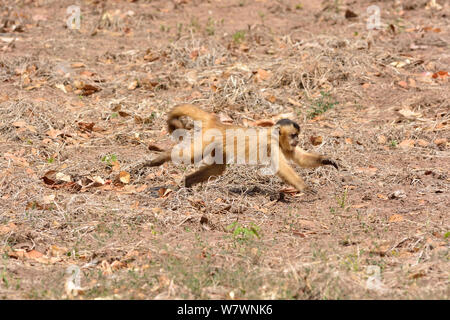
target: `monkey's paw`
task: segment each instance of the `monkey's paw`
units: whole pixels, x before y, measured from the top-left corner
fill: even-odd
[[[324,159],[323,161],[322,159],[322,164],[325,165],[331,165],[335,167],[336,169],[340,169],[339,168],[336,162],[332,160],[328,159]]]

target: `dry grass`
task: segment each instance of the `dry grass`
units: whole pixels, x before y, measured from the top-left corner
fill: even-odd
[[[118,299],[448,299],[449,269],[449,143],[450,93],[448,80],[423,76],[424,71],[433,73],[448,68],[449,30],[442,15],[449,14],[448,4],[440,11],[429,11],[418,0],[402,17],[393,1],[382,3],[384,30],[368,32],[362,17],[350,22],[343,17],[344,8],[306,3],[301,11],[293,1],[272,1],[262,4],[181,3],[176,6],[162,1],[118,2],[103,8],[87,1],[82,11],[86,28],[78,32],[65,29],[52,20],[54,2],[23,6],[25,31],[12,47],[1,49],[0,74],[0,297],[7,299],[111,298]],[[195,103],[210,111],[227,114],[237,124],[289,114],[301,124],[304,147],[337,159],[342,169],[297,170],[319,194],[315,196],[280,193],[285,186],[277,177],[263,176],[254,168],[230,166],[224,176],[191,189],[177,187],[192,167],[171,164],[139,171],[127,185],[116,181],[119,173],[156,154],[147,150],[149,144],[165,148],[173,144],[165,130],[165,114],[170,107],[181,102]],[[48,186],[41,178],[52,170],[69,176],[83,187]],[[66,291],[67,267],[79,266],[83,290],[77,293]],[[76,91],[78,80],[101,89],[90,96]],[[376,267],[382,274],[373,287],[367,281]],[[369,2],[355,4],[352,11],[364,12]],[[314,147],[309,139],[321,135],[323,143]],[[0,19],[14,18],[14,5]],[[38,23],[31,18],[37,13],[48,18]],[[106,181],[103,185],[92,184],[96,175]],[[120,169],[107,161],[117,157]],[[425,26],[440,28],[440,32],[426,31]],[[111,13],[111,19],[100,19],[105,12]],[[411,50],[411,44],[427,48]],[[63,16],[66,2],[58,9]]]

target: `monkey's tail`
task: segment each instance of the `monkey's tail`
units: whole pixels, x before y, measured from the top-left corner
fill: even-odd
[[[203,110],[193,105],[189,104],[181,104],[183,105],[178,105],[173,108],[169,113],[167,122],[169,134],[170,133],[177,129],[184,129],[185,127],[183,122],[179,118],[183,116],[189,117],[195,121],[202,121],[202,125],[204,125],[208,122],[215,119],[214,115]]]

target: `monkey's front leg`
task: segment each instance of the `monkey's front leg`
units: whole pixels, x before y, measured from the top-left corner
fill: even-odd
[[[338,169],[338,166],[336,162],[322,155],[314,153],[309,153],[305,151],[298,147],[296,147],[293,155],[291,159],[301,167],[309,168],[313,168],[324,165],[331,165]]]
[[[294,187],[298,190],[303,192],[304,191],[312,191],[312,189],[308,188],[301,177],[299,177],[295,171],[288,163],[284,156],[280,155],[278,164],[278,168],[277,175],[285,182]]]

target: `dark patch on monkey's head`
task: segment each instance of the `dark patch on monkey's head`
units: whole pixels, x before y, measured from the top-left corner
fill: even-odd
[[[275,125],[283,126],[290,125],[294,126],[295,129],[297,129],[297,131],[300,131],[300,129],[299,125],[295,122],[289,119],[281,119],[275,123],[277,124]]]
[[[299,142],[298,137],[300,129],[299,125],[295,122],[291,120],[287,119],[281,119],[275,124],[279,128],[280,142],[280,147],[285,151],[289,152],[293,151]]]

